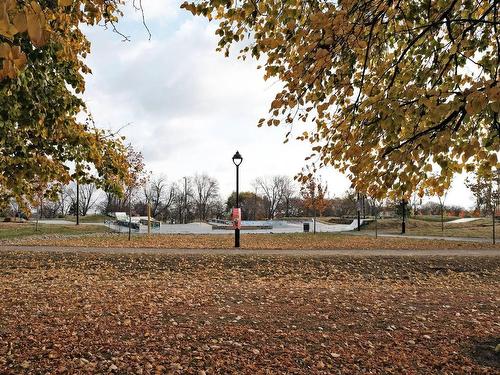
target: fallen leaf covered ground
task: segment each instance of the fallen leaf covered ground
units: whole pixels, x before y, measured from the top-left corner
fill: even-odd
[[[500,339],[499,296],[500,257],[342,257],[224,256],[206,255],[188,256],[2,251],[0,257],[0,371],[7,374],[28,373],[94,373],[257,374],[261,373],[334,374],[368,373],[379,374],[500,374],[498,355],[493,349]]]
[[[246,249],[404,249],[412,250],[449,249],[500,249],[500,244],[494,245],[484,242],[451,241],[428,239],[394,238],[366,236],[359,236],[325,233],[311,234],[295,233],[293,234],[243,234],[241,238],[241,248]],[[76,236],[66,236],[50,235],[4,241],[3,244],[58,246],[91,247],[167,248],[190,249],[231,249],[234,245],[234,235],[226,235],[163,234],[146,235],[133,235],[130,242],[126,234],[108,234],[103,234]]]

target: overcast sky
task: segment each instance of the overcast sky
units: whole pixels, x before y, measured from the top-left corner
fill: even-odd
[[[215,25],[180,9],[181,0],[143,0],[147,24],[152,34],[151,41],[141,23],[140,14],[129,8],[119,25],[119,30],[131,38],[131,42],[123,42],[119,35],[101,27],[86,28],[86,33],[92,44],[92,52],[86,61],[94,73],[88,76],[85,97],[88,107],[99,127],[116,130],[125,126],[121,132],[135,148],[143,153],[147,169],[172,181],[198,173],[206,173],[218,179],[223,197],[234,190],[235,168],[230,159],[237,149],[244,158],[240,171],[241,190],[251,190],[255,177],[282,174],[295,176],[305,164],[304,158],[310,153],[309,145],[299,141],[282,142],[288,129],[281,127],[256,127],[258,119],[266,115],[271,101],[279,87],[279,82],[262,80],[262,71],[257,69],[258,62],[250,60],[242,61],[233,56],[226,58],[216,51]],[[322,179],[327,182],[331,196],[340,196],[351,184],[343,175],[331,169],[321,171]],[[463,178],[457,178],[446,202],[472,207],[472,195],[463,185]],[[298,135],[304,130],[298,123],[293,130]]]

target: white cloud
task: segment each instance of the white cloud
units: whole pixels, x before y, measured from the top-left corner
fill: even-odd
[[[238,149],[245,158],[241,167],[242,189],[251,189],[251,182],[258,176],[278,174],[295,175],[305,165],[304,158],[311,152],[307,143],[293,142],[283,145],[286,128],[256,128],[257,120],[267,114],[269,104],[280,84],[264,81],[253,60],[243,61],[225,57],[215,51],[217,40],[214,34],[215,26],[200,18],[194,18],[178,11],[170,1],[164,9],[161,1],[143,0],[153,37],[150,42],[141,26],[136,24],[130,31],[135,36],[131,42],[122,42],[119,36],[99,28],[89,29],[87,33],[92,42],[92,53],[88,62],[94,73],[88,80],[85,97],[98,125],[116,130],[126,124],[132,123],[122,131],[136,148],[144,154],[147,167],[155,173],[167,175],[171,181],[198,172],[206,172],[220,181],[223,194],[228,194],[234,188],[234,166],[230,158]],[[335,171],[327,170],[322,172],[331,194],[341,195],[349,186],[347,179]],[[458,202],[464,204],[462,196],[457,196]],[[296,124],[298,133],[303,125]],[[121,28],[128,27],[129,20]]]

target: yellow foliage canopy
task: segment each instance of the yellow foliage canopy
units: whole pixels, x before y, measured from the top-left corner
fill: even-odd
[[[423,192],[429,185],[443,187],[448,186],[454,173],[472,169],[486,175],[500,168],[496,156],[500,149],[499,93],[500,3],[496,1],[437,0],[365,1],[289,0],[285,1],[263,0],[204,0],[184,3],[183,7],[194,14],[218,20],[219,49],[229,53],[229,48],[236,41],[244,44],[240,54],[265,59],[265,78],[279,78],[285,85],[271,105],[269,118],[260,120],[259,124],[296,126],[313,121],[316,125],[309,137],[298,137],[312,143],[314,147],[312,170],[328,165],[347,173],[357,190],[374,197],[407,198],[414,191]],[[311,177],[307,171],[299,176],[302,181]]]

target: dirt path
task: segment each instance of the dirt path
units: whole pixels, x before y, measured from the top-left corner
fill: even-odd
[[[312,256],[316,257],[321,256],[496,256],[500,256],[500,251],[492,249],[476,249],[432,250],[328,250],[260,250],[238,249],[163,249],[141,248],[105,248],[71,247],[31,246],[0,246],[0,251],[23,251],[44,252],[48,251],[53,252],[77,252],[92,253],[115,254],[144,254],[189,255],[242,255],[249,256],[253,255],[262,256],[303,256],[308,257]]]

